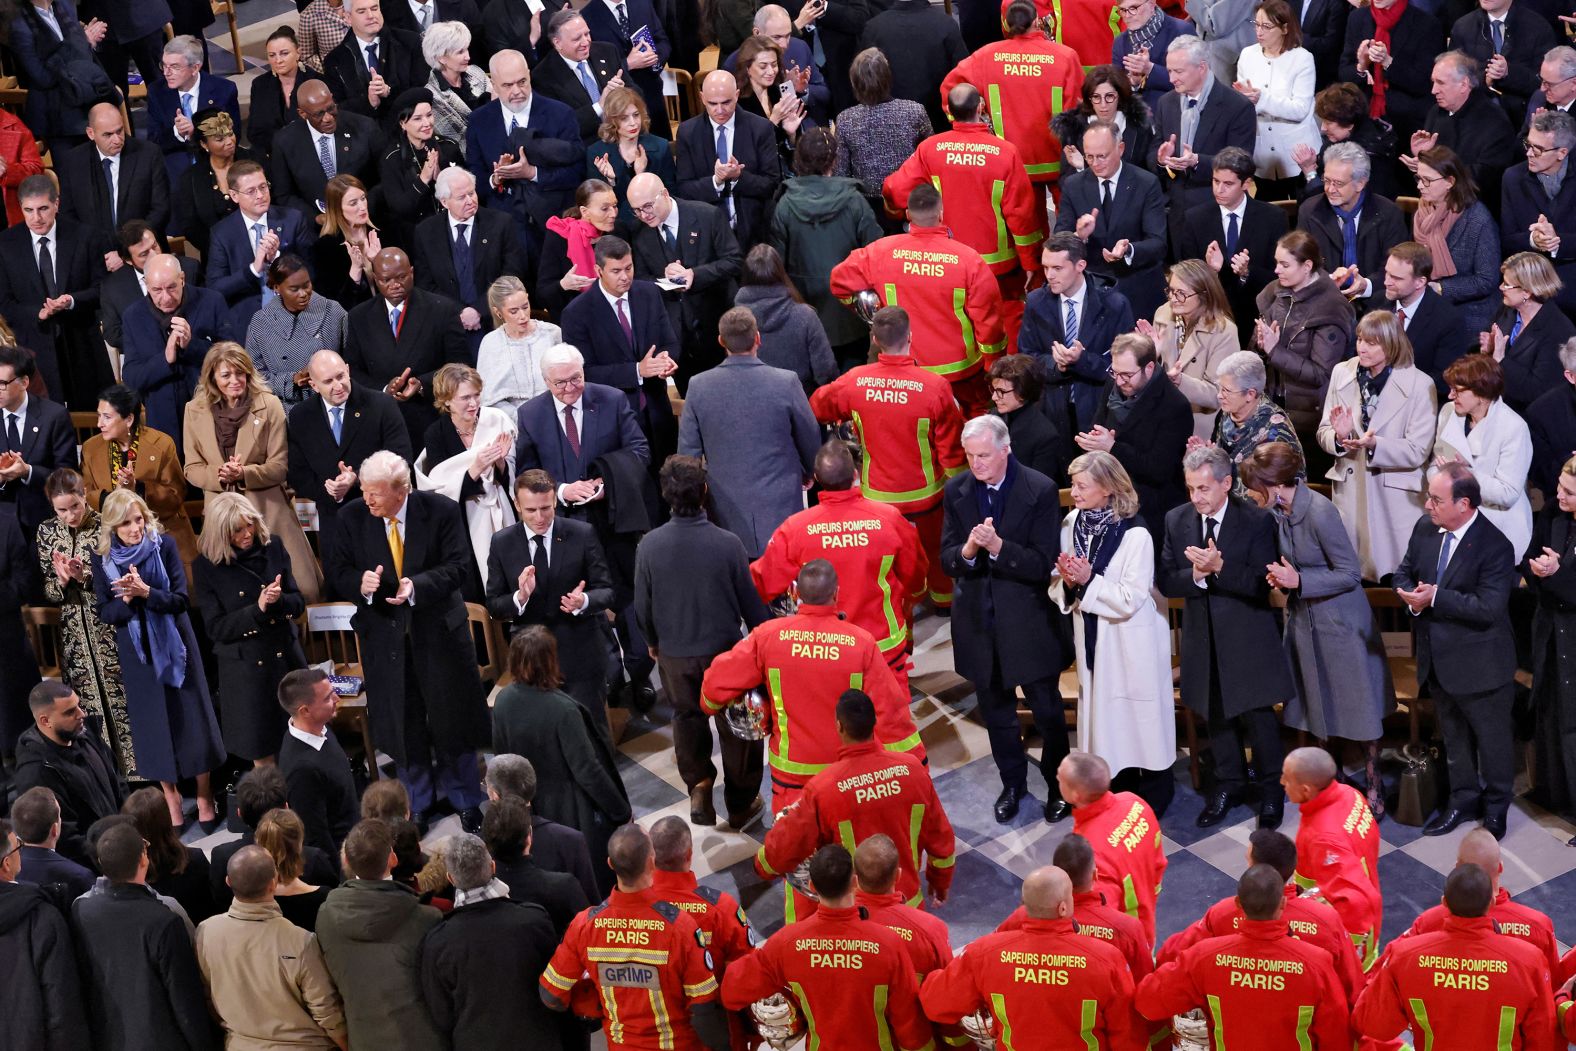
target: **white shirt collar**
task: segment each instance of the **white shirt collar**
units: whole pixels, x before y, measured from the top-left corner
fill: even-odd
[[[1080,319],[1082,315],[1089,285],[1086,275],[1075,293],[1066,294],[1061,297],[1064,303],[1068,301],[1072,302]],[[1065,305],[1061,310],[1065,315]]]
[[[444,212],[449,224],[451,244],[457,235],[457,230],[462,225],[468,227],[467,233],[468,243],[474,235],[475,216],[461,221],[457,221],[446,211]]]
[[[322,735],[315,735],[301,729],[292,720],[287,723],[287,730],[290,736],[306,744],[319,752],[327,742],[327,730],[326,726]]]
[[[632,324],[632,307],[628,301],[628,293],[621,297],[610,294],[602,284],[598,281],[597,288],[607,301],[611,309],[616,312],[618,302],[622,299],[625,303],[626,315],[629,315]]]
[[[668,216],[659,226],[668,229],[672,234],[677,243],[679,228],[679,212],[678,203],[675,199],[671,205]]]
[[[398,524],[403,539],[408,512],[409,504],[407,497],[393,517]]]
[[[385,298],[384,301],[384,310],[385,316],[393,311],[397,309],[402,310],[408,305],[409,299],[397,305],[392,303]]]
[[[107,160],[111,162],[113,168],[118,169],[118,165],[122,155],[108,156],[95,149],[101,166],[103,161]]]
[[[348,402],[348,397],[345,403],[336,406],[329,403],[324,399],[320,398],[320,402],[325,413],[325,417],[328,421],[331,429],[333,422],[333,413],[335,409],[341,410],[341,422],[344,423],[347,418]]]
[[[58,223],[51,226],[45,233],[39,234],[29,231],[32,241],[35,255],[37,254],[39,243],[41,239],[46,237],[50,239],[51,245],[58,247],[58,239],[57,235]]]
[[[1481,510],[1474,510],[1472,516],[1461,526],[1454,530],[1446,530],[1442,527],[1439,528],[1439,533],[1444,533],[1449,532],[1453,538],[1452,545],[1452,555],[1455,548],[1463,539],[1466,532],[1468,531],[1479,516]]]
[[[528,96],[523,107],[517,111],[510,108],[507,104],[500,102],[502,113],[505,114],[504,124],[507,133],[509,117],[513,117],[522,127],[528,125],[535,92]]]
[[[1220,210],[1223,228],[1226,226],[1227,217],[1233,214],[1237,216],[1240,225],[1245,215],[1247,196],[1245,195],[1234,208],[1227,208],[1220,205]]]
[[[726,122],[720,125],[715,122],[708,114],[707,119],[714,140],[719,128],[726,129],[729,135],[729,140],[730,146],[733,142],[733,136],[738,111],[735,109]]]
[[[1428,290],[1426,285],[1417,292],[1411,302],[1400,302],[1397,304],[1398,308],[1407,312],[1408,320],[1415,319],[1415,313],[1422,300],[1426,295]]]
[[[1223,523],[1223,519],[1230,502],[1228,498],[1215,513],[1207,515],[1200,515],[1201,525],[1204,520],[1213,520],[1216,524],[1218,534],[1219,529]]]
[[[1097,182],[1102,184],[1108,181],[1112,183],[1112,187],[1113,195],[1119,183],[1123,168],[1123,163],[1119,161],[1117,169],[1112,175],[1107,178],[1103,178],[1096,176]]]
[[[18,420],[18,429],[21,430],[25,423],[29,402],[29,396],[24,394],[22,402],[18,408],[14,411],[8,410],[0,412],[0,416],[8,417],[14,414]]]
[[[202,74],[199,72],[196,78],[188,89],[176,91],[177,98],[187,95],[193,96],[194,109],[200,108]]]

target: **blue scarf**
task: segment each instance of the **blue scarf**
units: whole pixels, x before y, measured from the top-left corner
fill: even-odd
[[[1341,222],[1343,235],[1343,250],[1342,265],[1347,267],[1356,266],[1358,249],[1357,240],[1358,233],[1356,221],[1366,200],[1366,187],[1349,209],[1344,209],[1331,204],[1332,209]]]
[[[175,689],[183,686],[186,675],[187,650],[176,617],[172,614],[154,611],[144,601],[129,624],[134,650],[144,662],[153,668],[161,684]],[[126,545],[113,536],[107,560],[114,569],[116,578],[125,576],[134,565],[140,576],[152,589],[169,591],[170,582],[160,557],[163,538],[149,529],[137,545]]]
[[[1124,519],[1117,517],[1113,509],[1108,507],[1094,511],[1080,511],[1074,521],[1073,547],[1075,556],[1089,560],[1091,564],[1091,580],[1107,569],[1127,530],[1137,522],[1136,518]],[[1099,623],[1099,616],[1089,613],[1083,613],[1086,664],[1093,671]],[[1080,597],[1084,589],[1081,585],[1078,590]]]

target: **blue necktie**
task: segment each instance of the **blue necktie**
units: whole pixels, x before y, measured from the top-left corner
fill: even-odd
[[[190,92],[180,94],[180,104],[184,115],[190,119],[194,111],[193,97]]]
[[[591,73],[586,62],[582,60],[576,66],[580,81],[593,102],[598,102],[601,94]]]
[[[364,49],[369,76],[380,72],[380,64],[378,56],[378,44],[376,41],[368,45]]]
[[[267,276],[267,267],[265,263],[263,272],[259,277],[262,305],[266,305],[276,295],[268,285]],[[264,236],[264,223],[258,222],[252,225],[254,241],[254,249],[260,246]]]
[[[113,168],[113,160],[109,158],[101,158],[101,162],[108,194],[111,222],[112,226],[118,225],[117,216],[117,206]]]
[[[1507,339],[1507,346],[1513,345],[1523,327],[1523,322],[1521,316],[1517,313]]]
[[[1234,211],[1228,218],[1228,225],[1226,233],[1226,245],[1225,258],[1228,265],[1237,252],[1237,247],[1239,240],[1239,226],[1238,217]]]
[[[402,307],[395,307],[390,311],[389,320],[391,331],[398,338],[400,318],[402,311]]]
[[[1493,42],[1493,49],[1496,55],[1502,53],[1504,46],[1504,26],[1502,21],[1496,20],[1490,20],[1490,26]]]
[[[452,254],[460,296],[462,305],[475,306],[478,297],[473,266],[472,252],[467,239],[467,224],[460,224],[457,228]]]
[[[1447,568],[1453,540],[1453,533],[1445,532],[1436,568],[1436,574],[1434,583],[1437,587],[1440,583]]]
[[[1074,303],[1071,299],[1064,299],[1065,311],[1064,334],[1063,345],[1069,347],[1077,340],[1079,329],[1079,322]]]
[[[331,427],[336,446],[342,443],[343,413],[344,411],[343,406],[335,406],[330,408],[330,413],[332,418]]]
[[[716,158],[718,162],[727,164],[732,153],[729,149],[726,126],[719,126],[717,130],[716,145]]]
[[[320,164],[325,175],[325,179],[331,179],[336,175],[337,169],[329,136],[318,136],[318,153]]]

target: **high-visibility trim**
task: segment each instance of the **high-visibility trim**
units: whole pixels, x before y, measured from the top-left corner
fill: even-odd
[[[1501,1006],[1498,1033],[1497,1051],[1512,1051],[1515,1041],[1517,1030],[1517,1012],[1515,1008],[1507,1005]]]
[[[988,101],[988,125],[997,136],[1006,138],[1005,127],[1006,121],[1001,99],[999,84],[988,84],[986,90]]]
[[[756,865],[769,877],[774,877],[780,875],[770,864],[767,859],[766,849],[764,845],[758,849],[756,856]]]
[[[996,219],[998,240],[996,250],[983,256],[984,261],[990,265],[1014,259],[1016,255],[1007,228],[1002,206],[1002,201],[1005,195],[1005,180],[993,180],[991,187],[991,206]]]
[[[999,993],[991,993],[990,998],[992,1011],[996,1019],[999,1037],[999,1045],[1010,1050],[1015,1047],[1013,1040],[1012,1027],[1007,1014],[1005,997]]]
[[[774,752],[770,752],[767,757],[768,763],[771,767],[784,773],[800,775],[808,778],[826,769],[831,764],[816,764],[804,763],[789,759]]]
[[[852,422],[868,452],[861,460],[861,490],[865,497],[882,503],[906,503],[930,497],[940,493],[945,483],[935,478],[933,454],[929,439],[930,422],[928,418],[917,420],[916,439],[919,443],[922,466],[925,474],[925,487],[903,492],[891,492],[875,488],[870,483],[871,456],[869,456],[863,420],[859,411],[854,410],[850,413]]]
[[[1371,969],[1376,963],[1378,959],[1378,935],[1376,930],[1371,929],[1368,931],[1350,935],[1351,940],[1356,947],[1365,972]]]
[[[934,868],[941,869],[950,868],[955,865],[955,854],[943,857],[935,857],[933,856],[928,859],[928,866]]]
[[[1413,1017],[1414,1036],[1422,1038],[1421,1051],[1433,1051],[1435,1037],[1432,1026],[1428,1017],[1426,1006],[1420,998],[1409,998],[1408,1005]]]
[[[722,702],[714,700],[702,694],[700,698],[700,707],[710,715],[716,715],[721,713],[726,706],[726,702]]]
[[[888,986],[883,983],[875,986],[873,992],[873,1012],[877,1030],[878,1045],[881,1051],[895,1051],[891,1033],[887,1020]]]
[[[789,988],[797,1002],[806,1027],[806,1036],[805,1051],[820,1051],[820,1037],[816,1021],[807,997],[801,984],[797,982],[789,982]]]
[[[660,989],[650,989],[648,995],[657,1032],[658,1051],[673,1051],[675,1044],[671,1020],[668,1015],[665,1000]]]
[[[953,288],[953,311],[959,322],[965,354],[965,364],[977,361],[982,350],[978,343],[977,333],[972,320],[966,310],[967,288]]]
[[[781,670],[776,668],[767,668],[767,683],[774,711],[775,749],[769,749],[774,759],[779,758],[784,762],[788,761],[789,747],[789,725],[781,687]]]
[[[1223,1017],[1221,1009],[1221,1002],[1218,996],[1209,993],[1206,997],[1210,1017],[1213,1036],[1214,1051],[1226,1051],[1223,1029]]]
[[[701,983],[683,985],[683,990],[687,996],[696,997],[707,995],[718,990],[718,984],[715,977],[710,975]]]
[[[1310,1032],[1315,1012],[1315,1005],[1299,1005],[1296,1035],[1298,1051],[1313,1051]]]
[[[542,978],[555,988],[565,992],[571,991],[575,983],[575,979],[566,978],[557,972],[552,966],[548,965],[543,971]]]
[[[920,733],[916,730],[916,732],[898,741],[888,743],[884,745],[885,750],[895,752],[907,752],[921,743]]]
[[[604,947],[600,948],[588,948],[585,953],[588,960],[598,962],[621,963],[641,963],[656,966],[666,965],[669,961],[669,954],[667,950],[638,949],[630,947]]]
[[[857,850],[858,844],[855,837],[851,820],[838,821],[837,827],[839,842],[852,854]]]
[[[601,987],[599,991],[601,996],[606,1027],[606,1035],[609,1043],[624,1043],[624,1024],[619,1015],[616,996],[613,987]]]
[[[894,603],[890,575],[895,556],[890,554],[883,556],[878,567],[877,583],[882,595],[882,610],[889,633],[887,637],[877,640],[878,649],[884,652],[900,647],[907,641],[909,634],[908,625],[900,618]]]
[[[1101,1051],[1101,1044],[1095,1032],[1095,1028],[1098,1022],[1098,1001],[1091,999],[1085,999],[1081,1001],[1080,1021],[1080,1035],[1084,1041],[1085,1051]]]
[[[1122,884],[1123,894],[1123,911],[1134,918],[1139,917],[1139,900],[1136,892],[1136,888],[1131,873],[1123,876]]]

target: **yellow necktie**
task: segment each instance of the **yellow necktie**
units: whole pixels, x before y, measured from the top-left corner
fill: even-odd
[[[388,519],[388,541],[393,561],[396,579],[403,576],[403,545],[396,519]]]

